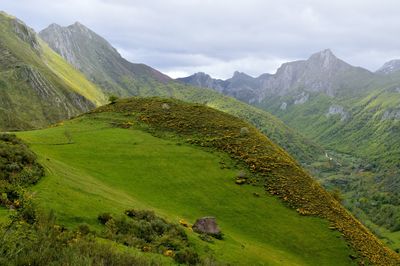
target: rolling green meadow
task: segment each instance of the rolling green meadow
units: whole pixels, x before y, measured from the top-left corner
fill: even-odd
[[[128,208],[149,209],[170,221],[177,223],[182,219],[192,223],[199,217],[211,215],[216,217],[225,238],[210,244],[199,240],[196,234],[187,230],[190,238],[203,253],[212,252],[217,260],[244,265],[351,265],[350,250],[338,232],[328,229],[329,224],[320,218],[300,216],[297,212],[287,207],[277,199],[265,193],[262,187],[249,185],[239,186],[235,184],[234,179],[240,169],[227,155],[182,143],[176,139],[158,138],[145,131],[139,126],[135,126],[130,129],[114,128],[108,123],[109,114],[80,117],[48,129],[17,133],[39,157],[39,162],[46,168],[46,176],[32,188],[35,194],[34,198],[41,209],[54,210],[59,222],[71,228],[85,223],[98,230],[102,229],[96,218],[100,213],[107,212],[117,214]],[[221,169],[221,162],[229,166]],[[255,197],[253,193],[258,193],[261,197]]]

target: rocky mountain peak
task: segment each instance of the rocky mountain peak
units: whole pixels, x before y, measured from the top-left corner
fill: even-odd
[[[376,71],[376,73],[385,75],[390,74],[395,72],[400,71],[400,59],[396,59],[387,62],[380,68]]]
[[[39,53],[41,52],[41,48],[38,40],[36,32],[31,28],[27,26],[24,22],[16,18],[12,18],[12,26],[15,33],[21,40],[29,44],[30,45],[32,49]]]
[[[311,57],[317,57],[325,59],[326,58],[336,58],[336,57],[330,49],[325,49],[323,50],[318,52],[311,55]]]
[[[211,76],[203,72],[198,72],[192,75],[195,77],[200,78],[211,78]]]
[[[76,28],[84,29],[88,29],[86,26],[81,23],[77,21],[76,22],[69,26],[69,27]]]
[[[89,35],[95,35],[94,32],[93,32],[87,27],[81,23],[77,21],[74,24],[70,25],[66,28],[70,29],[68,30],[79,31]]]
[[[324,68],[328,68],[334,64],[339,60],[333,53],[330,49],[326,49],[311,55],[311,57],[306,61],[310,62],[315,63],[323,67]]]
[[[53,29],[61,29],[62,28],[59,24],[55,23],[53,23],[49,25],[48,28]]]
[[[235,71],[232,77],[232,79],[252,79],[254,78],[250,76],[243,72]]]

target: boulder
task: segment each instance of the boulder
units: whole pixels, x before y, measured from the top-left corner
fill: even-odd
[[[193,230],[198,233],[205,234],[217,235],[221,234],[221,232],[217,224],[216,219],[215,217],[204,217],[197,219],[197,220],[193,226]]]

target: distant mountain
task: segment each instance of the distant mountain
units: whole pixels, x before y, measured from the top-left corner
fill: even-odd
[[[312,55],[308,60],[301,60],[283,64],[277,71],[276,74],[264,74],[256,78],[251,77],[243,73],[235,72],[232,78],[224,81],[208,80],[208,84],[202,83],[195,79],[196,74],[186,78],[177,79],[178,81],[195,86],[207,87],[211,87],[226,94],[246,102],[253,103],[260,102],[267,97],[276,96],[284,96],[300,90],[307,92],[321,92],[333,97],[357,93],[367,87],[369,83],[373,80],[374,74],[367,70],[359,67],[354,67],[339,59],[328,49]]]
[[[40,37],[49,44],[49,46],[71,64],[84,73],[88,79],[101,87],[106,94],[116,94],[120,96],[137,95],[141,86],[148,86],[153,82],[159,82],[164,83],[172,80],[169,77],[154,69],[144,64],[134,64],[122,58],[115,48],[110,45],[106,40],[77,21],[72,25],[66,27],[62,27],[56,24],[52,24],[48,27],[39,33]]]
[[[214,79],[209,75],[203,72],[199,72],[197,73],[196,73],[191,76],[184,78],[178,78],[177,80],[182,82],[188,84],[198,87],[204,88],[213,89],[219,92],[223,92],[225,87],[224,83],[226,83],[222,80],[218,79]]]
[[[54,52],[37,36],[35,32],[21,21],[1,11],[0,16],[0,130],[14,130],[39,127],[85,112],[106,101],[102,92],[93,84],[87,81],[84,76],[73,68]]]
[[[376,71],[376,73],[386,75],[394,73],[399,71],[400,69],[400,59],[396,59],[387,62],[380,68]]]

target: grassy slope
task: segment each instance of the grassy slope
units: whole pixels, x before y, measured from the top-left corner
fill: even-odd
[[[98,106],[103,104],[107,102],[107,98],[101,90],[94,84],[87,79],[84,75],[69,64],[60,56],[51,49],[45,42],[40,40],[40,43],[44,52],[44,62],[60,79],[67,86],[77,93],[83,96]]]
[[[9,213],[10,212],[6,209],[2,207],[0,207],[0,223],[7,221],[8,218],[7,217]]]
[[[58,120],[86,111],[95,104],[99,105],[105,102],[105,96],[94,84],[86,80],[84,76],[67,63],[47,46],[43,41],[38,40],[38,48],[33,49],[30,42],[36,42],[35,38],[30,35],[31,40],[24,41],[15,33],[13,24],[15,19],[0,13],[0,34],[1,38],[0,45],[0,93],[2,100],[0,100],[0,129],[19,129],[31,127],[41,127]],[[87,99],[79,99],[82,95]],[[32,74],[36,76],[34,80]]]
[[[186,144],[177,145],[175,141],[157,138],[138,129],[130,130],[113,128],[107,123],[84,117],[68,122],[63,126],[37,131],[19,133],[20,137],[29,142],[47,169],[47,175],[34,189],[37,193],[36,198],[42,207],[54,209],[62,222],[70,226],[83,222],[97,226],[96,217],[101,212],[107,211],[118,213],[129,207],[154,209],[158,213],[176,222],[181,218],[193,222],[196,218],[206,215],[215,215],[223,231],[226,235],[226,240],[209,245],[216,252],[216,256],[221,260],[248,265],[260,264],[277,265],[346,265],[352,263],[348,256],[350,252],[337,232],[329,230],[326,222],[318,218],[300,216],[293,210],[286,207],[277,199],[263,193],[260,187],[238,186],[233,183],[237,169],[221,169],[219,163],[222,159],[229,164],[230,160],[227,156],[217,152],[212,153]],[[53,145],[67,142],[65,135],[66,129],[72,136],[74,144],[64,145]],[[253,191],[261,194],[261,198],[253,197]],[[204,243],[195,240],[198,246],[204,248]],[[119,116],[112,115],[114,120]]]

